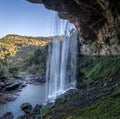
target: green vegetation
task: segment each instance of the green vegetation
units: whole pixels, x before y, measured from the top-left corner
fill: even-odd
[[[77,107],[73,107],[70,114],[69,110],[66,114],[66,116],[64,116],[60,119],[70,119],[68,118],[73,119],[119,119],[120,117],[120,98],[107,98],[109,99],[105,99],[101,100],[95,104],[93,104],[87,107],[80,109],[82,108]]]
[[[10,73],[8,68],[4,67],[5,68],[0,68],[0,81],[5,82],[3,83],[8,83],[11,79],[12,81],[13,76],[12,73]]]
[[[29,73],[33,74],[38,73],[44,73],[45,71],[45,66],[47,54],[47,47],[48,43],[52,41],[52,37],[30,37],[15,35],[8,35],[0,39],[0,72],[2,72],[0,78],[2,80],[7,80],[12,79],[17,76],[18,73],[21,72]]]
[[[47,106],[43,107],[40,111],[41,118],[42,117],[43,117],[47,115],[50,110],[48,109],[50,109],[49,106]]]
[[[86,78],[89,80],[102,80],[109,76],[109,77],[112,76],[112,77],[116,75],[120,70],[120,58],[118,57],[103,57],[105,56],[99,57],[95,56],[93,57],[85,56],[80,58],[78,63],[79,65],[78,69],[80,73],[81,72],[84,73]]]
[[[18,50],[19,50],[24,47],[34,46],[39,47],[47,45],[48,43],[52,41],[52,37],[30,37],[15,35],[8,35],[6,36],[1,39],[0,40],[0,59],[3,59],[7,56],[14,56]]]
[[[43,47],[42,47],[38,49],[35,50],[33,55],[30,55],[32,56],[27,59],[29,60],[26,60],[25,65],[23,67],[25,70],[26,68],[28,72],[34,74],[38,72],[41,73],[45,73],[46,62],[47,56],[47,47],[45,46]]]
[[[7,66],[11,69],[16,69],[14,68],[18,69],[18,72],[24,72],[32,74],[39,73],[44,73],[45,71],[45,66],[47,54],[47,48],[46,46],[38,47],[31,46],[27,47],[21,48],[22,49],[18,51],[14,57],[9,58],[7,63],[9,64]]]

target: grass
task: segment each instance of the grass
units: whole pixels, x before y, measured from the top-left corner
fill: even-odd
[[[41,117],[43,117],[47,115],[49,111],[49,107],[47,106],[43,107],[40,111],[40,113]]]
[[[54,116],[54,118],[53,119],[55,118],[60,119],[120,119],[120,88],[119,88],[115,90],[112,96],[104,98],[99,100],[95,103],[88,106],[82,108],[78,106],[68,106],[67,108],[66,104],[58,103],[56,103],[55,108],[54,107],[51,111]],[[78,100],[80,99],[78,96]],[[66,103],[68,103],[67,101]],[[116,95],[118,96],[115,96]]]
[[[74,118],[83,119],[120,119],[120,98],[114,98],[116,99],[112,98],[108,98],[110,99],[106,99],[102,100],[95,104],[80,110],[79,113],[79,115]]]
[[[120,58],[118,57],[103,57],[105,56],[101,57],[89,57],[85,56],[87,57],[81,57],[78,62],[79,65],[78,70],[83,73],[84,73],[86,78],[89,80],[102,80],[109,76],[110,78],[110,76],[114,76],[119,72],[120,68]]]

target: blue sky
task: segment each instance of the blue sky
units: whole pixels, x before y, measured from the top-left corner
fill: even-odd
[[[51,25],[54,12],[55,11],[49,10],[47,10],[44,6],[40,4],[36,4],[30,3],[25,0],[0,0],[0,37],[2,37],[8,34],[15,34],[31,36],[49,36],[51,35],[51,31],[52,25]]]

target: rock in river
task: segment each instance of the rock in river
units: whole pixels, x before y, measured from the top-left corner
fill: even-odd
[[[32,112],[32,106],[28,103],[23,103],[21,106],[21,110],[25,112],[27,114],[33,113]]]
[[[5,90],[7,91],[11,91],[16,89],[21,85],[19,84],[21,83],[17,82],[16,83],[6,86]]]

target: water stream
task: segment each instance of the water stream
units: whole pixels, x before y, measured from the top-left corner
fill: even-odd
[[[24,114],[21,110],[20,108],[21,104],[26,102],[30,103],[33,107],[37,104],[43,104],[45,101],[45,85],[47,84],[38,85],[34,85],[30,84],[32,85],[28,85],[24,88],[23,89],[20,93],[20,94],[15,101],[9,102],[8,102],[5,104],[0,104],[0,116],[6,113],[7,112],[12,112],[14,114],[14,118],[15,118],[20,115]]]

